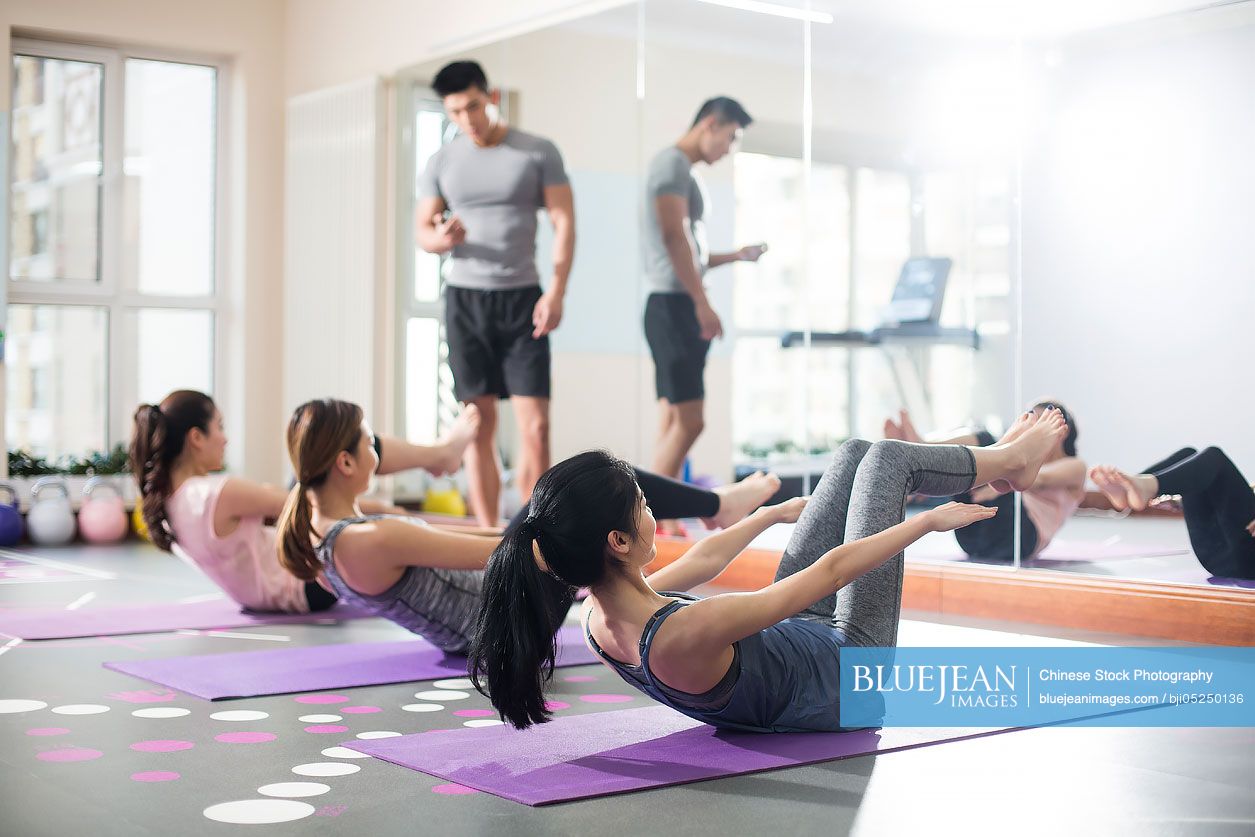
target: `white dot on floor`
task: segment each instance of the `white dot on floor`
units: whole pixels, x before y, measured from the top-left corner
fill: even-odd
[[[212,713],[210,718],[215,720],[233,722],[264,720],[269,717],[269,713],[255,710],[229,710]]]
[[[185,708],[173,707],[149,707],[135,710],[131,714],[135,717],[143,718],[160,719],[180,717],[185,716],[190,714],[190,710]]]
[[[357,733],[356,738],[366,740],[396,737],[401,736],[401,733],[392,731],[366,731],[368,732]]]
[[[372,757],[367,754],[363,753],[341,746],[334,746],[321,751],[321,755],[331,758],[362,759]]]
[[[445,708],[442,704],[422,703],[406,704],[401,707],[404,711],[420,713],[440,711]]]
[[[445,679],[434,681],[433,686],[440,689],[469,689],[473,688],[473,684],[471,680],[467,678],[455,678],[451,679]]]
[[[342,716],[334,714],[310,714],[301,716],[297,719],[303,723],[308,723],[312,724],[337,722],[342,720]]]
[[[6,714],[33,711],[45,708],[49,705],[44,702],[36,700],[18,699],[4,699],[0,701],[0,714]]]
[[[257,799],[226,802],[208,807],[202,812],[206,818],[220,822],[234,824],[270,824],[294,821],[310,816],[316,809],[307,803],[278,799]]]
[[[460,700],[469,698],[470,694],[464,691],[446,690],[434,690],[415,693],[414,697],[419,700],[424,701],[443,701]]]
[[[361,768],[357,765],[338,762],[316,762],[303,764],[292,768],[292,772],[298,775],[313,777],[326,777],[347,775],[358,772]]]
[[[271,797],[301,798],[321,795],[330,791],[330,786],[322,783],[304,782],[287,782],[270,784],[258,788],[258,793],[264,796]]]
[[[55,707],[51,710],[53,713],[65,715],[90,715],[104,713],[109,711],[110,707],[105,705],[91,704],[79,704],[75,705],[66,705]]]
[[[463,722],[463,726],[473,728],[494,726],[503,725],[503,721],[495,719],[476,719]]]

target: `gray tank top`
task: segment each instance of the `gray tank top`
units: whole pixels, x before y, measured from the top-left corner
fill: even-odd
[[[349,526],[386,518],[396,518],[417,525],[427,525],[403,515],[376,514],[338,520],[314,551],[324,569],[325,578],[344,602],[358,605],[419,635],[448,653],[465,654],[471,640],[482,591],[483,571],[455,570],[410,566],[392,587],[380,594],[370,595],[354,591],[340,576],[333,560],[335,542],[342,531]]]

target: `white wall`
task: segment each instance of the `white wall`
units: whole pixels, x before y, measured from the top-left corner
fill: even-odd
[[[284,23],[284,0],[220,0],[211,4],[180,0],[6,0],[0,7],[0,49],[6,59],[0,63],[0,110],[8,112],[11,90],[8,40],[14,34],[108,45],[141,46],[221,57],[229,61],[231,84],[226,118],[231,126],[225,155],[230,177],[225,228],[218,231],[227,241],[226,281],[231,300],[228,325],[233,361],[229,374],[230,391],[221,394],[232,442],[227,452],[233,467],[259,479],[280,480],[283,470],[281,387],[282,342],[281,337],[282,230]]]
[[[1255,390],[1251,389],[1255,315],[1255,55],[1255,9],[1248,5],[1149,23],[1082,39],[1040,55],[1030,107],[1023,199],[1024,321],[1024,391],[1027,398],[1050,394],[1064,400],[1078,415],[1083,457],[1138,469],[1182,446],[1222,445],[1249,475],[1255,476]]]

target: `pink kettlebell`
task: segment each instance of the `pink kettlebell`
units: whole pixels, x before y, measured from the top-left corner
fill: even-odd
[[[127,534],[129,527],[127,515],[120,492],[114,484],[101,477],[92,477],[84,486],[83,493],[84,499],[78,515],[78,524],[81,535],[88,543],[103,544],[120,542]],[[99,496],[105,492],[110,496]],[[102,488],[109,491],[101,492]]]

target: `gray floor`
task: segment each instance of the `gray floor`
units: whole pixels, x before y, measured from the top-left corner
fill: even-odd
[[[266,833],[467,834],[902,834],[963,832],[967,834],[1255,834],[1255,729],[1045,729],[1025,730],[877,756],[534,809],[483,794],[443,795],[431,790],[442,782],[386,763],[323,756],[320,751],[363,731],[413,732],[457,725],[454,709],[487,707],[480,695],[448,702],[444,711],[418,714],[401,710],[430,683],[339,690],[353,705],[380,707],[379,713],[341,714],[348,733],[315,734],[304,731],[303,714],[340,714],[334,706],[302,705],[289,696],[212,703],[174,694],[100,667],[107,660],[268,649],[285,645],[377,641],[397,637],[398,629],[386,623],[365,620],[333,626],[288,626],[240,630],[255,637],[288,637],[287,641],[175,634],[21,643],[0,652],[0,700],[29,699],[48,703],[48,708],[0,715],[2,835],[85,834],[218,834],[243,827],[210,821],[202,812],[218,803],[262,798],[257,789],[270,783],[307,782],[329,785],[328,792],[301,800],[315,807],[314,815],[293,822],[249,827]],[[36,583],[0,583],[0,607],[66,606],[94,593],[81,607],[193,597],[214,591],[197,573],[155,550],[134,545],[120,548],[41,550],[33,554],[69,565],[117,574],[113,580],[87,578]],[[1000,631],[1006,643],[1040,643],[1038,627],[964,619],[964,627],[905,622],[902,641],[915,644],[955,644],[978,637],[964,628]],[[580,694],[628,692],[614,676],[596,665],[561,671],[562,676],[592,676],[593,682],[558,682],[554,697],[572,704],[570,712],[608,711],[643,704],[581,704]],[[339,761],[362,768],[352,775],[318,779],[293,775],[296,764]],[[44,761],[38,755],[69,748],[99,751],[100,757],[82,761]],[[261,743],[222,743],[214,736],[235,731],[268,732],[277,738]],[[191,742],[191,748],[168,752],[137,752],[130,745],[153,740]],[[268,718],[248,722],[213,720],[210,713],[240,709],[267,712]],[[134,717],[131,712],[148,707],[182,707],[191,714],[169,719]],[[101,714],[65,715],[51,711],[68,703],[107,706]],[[1065,639],[1118,644],[1121,637],[1067,632]],[[177,781],[139,782],[133,773],[179,773]],[[69,729],[60,735],[29,735],[30,729]]]

